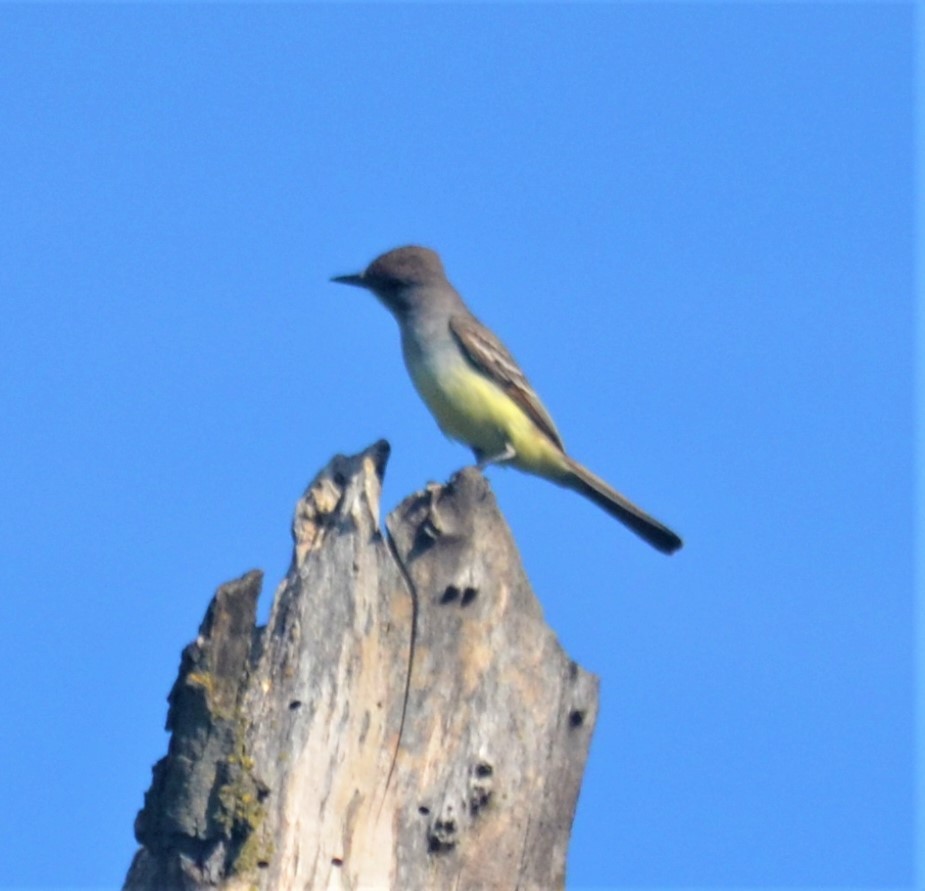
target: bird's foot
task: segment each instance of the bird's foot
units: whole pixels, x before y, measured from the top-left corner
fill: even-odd
[[[476,460],[476,465],[479,470],[484,470],[489,464],[500,464],[510,460],[516,457],[516,451],[510,443],[506,443],[504,449],[500,452],[493,455],[487,455],[482,451],[478,449],[473,449]]]

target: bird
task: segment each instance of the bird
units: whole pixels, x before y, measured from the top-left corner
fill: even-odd
[[[439,255],[433,249],[409,244],[383,253],[358,273],[334,276],[332,282],[363,288],[373,294],[395,318],[399,326],[403,359],[415,388],[445,435],[470,447],[480,470],[491,464],[510,466],[550,481],[585,496],[663,554],[672,554],[683,546],[681,538],[567,453],[564,443],[550,415],[513,356],[496,335],[475,317],[448,279]]]

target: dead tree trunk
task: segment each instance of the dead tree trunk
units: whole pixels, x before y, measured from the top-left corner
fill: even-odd
[[[356,457],[337,457],[315,478],[296,508],[293,564],[275,596],[268,625],[254,626],[262,575],[254,571],[219,588],[194,642],[185,649],[178,678],[169,696],[168,728],[172,733],[168,754],[157,764],[134,830],[140,845],[124,885],[131,891],[178,889],[458,889],[516,888],[543,891],[563,887],[567,844],[598,703],[597,679],[568,659],[544,620],[486,480],[474,469],[463,470],[448,483],[411,496],[388,518],[385,538],[378,529],[379,495],[389,446],[382,441]]]

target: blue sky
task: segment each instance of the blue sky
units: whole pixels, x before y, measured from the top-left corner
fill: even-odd
[[[305,484],[335,451],[353,452],[384,436],[393,444],[384,507],[470,460],[464,448],[444,440],[405,379],[394,321],[364,293],[328,284],[329,275],[358,270],[380,251],[414,241],[440,250],[454,284],[521,361],[575,456],[684,535],[686,549],[666,560],[573,494],[508,470],[488,472],[547,617],[570,655],[602,678],[602,707],[570,848],[570,888],[910,887],[914,870],[913,497],[913,6],[905,4],[667,4],[606,5],[5,5],[0,8],[0,418],[0,586],[0,649],[4,660],[0,887],[118,888],[135,848],[131,824],[165,744],[165,697],[215,586],[255,566],[267,571],[262,613],[288,562],[290,513]]]

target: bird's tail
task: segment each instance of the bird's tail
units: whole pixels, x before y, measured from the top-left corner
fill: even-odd
[[[682,547],[682,541],[678,535],[646,513],[615,490],[585,467],[569,457],[565,455],[569,472],[561,481],[563,485],[585,496],[625,525],[632,531],[662,553],[671,554]]]

